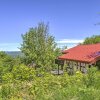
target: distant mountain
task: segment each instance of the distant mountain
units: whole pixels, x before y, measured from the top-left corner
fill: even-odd
[[[18,56],[22,56],[23,55],[21,51],[5,51],[7,54],[14,57]]]

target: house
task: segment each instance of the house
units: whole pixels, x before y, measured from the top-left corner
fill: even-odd
[[[59,60],[63,60],[67,65],[67,71],[71,72],[79,70],[83,72],[84,73],[86,73],[87,69],[95,65],[98,65],[99,62],[99,64],[100,65],[100,43],[98,43],[96,44],[81,45],[78,45],[74,47],[67,50],[65,50],[63,51],[61,56],[58,57]],[[99,65],[99,68],[100,68],[100,66]]]

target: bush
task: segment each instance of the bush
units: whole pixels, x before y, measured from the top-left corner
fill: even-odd
[[[49,73],[42,70],[43,69],[37,70],[42,76],[40,77],[36,75],[38,73],[34,71],[35,70],[24,65],[19,65],[21,66],[14,66],[12,72],[4,74],[2,77],[3,81],[0,85],[0,99],[3,100],[25,100],[23,99],[30,100],[95,100],[99,100],[100,96],[100,72],[98,71],[94,68],[89,69],[87,74],[83,74],[79,72],[78,72],[74,75],[70,76],[66,73],[65,73],[62,75],[55,75],[55,76]]]

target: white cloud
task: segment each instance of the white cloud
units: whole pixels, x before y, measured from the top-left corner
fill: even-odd
[[[20,43],[0,43],[0,51],[21,51],[17,48],[20,47]]]
[[[58,43],[81,43],[85,40],[80,40],[76,39],[78,40],[74,39],[63,39],[55,42]]]

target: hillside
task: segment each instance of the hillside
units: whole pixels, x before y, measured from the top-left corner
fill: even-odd
[[[21,51],[6,51],[7,54],[14,57],[18,56],[22,56],[23,54],[22,55]]]

